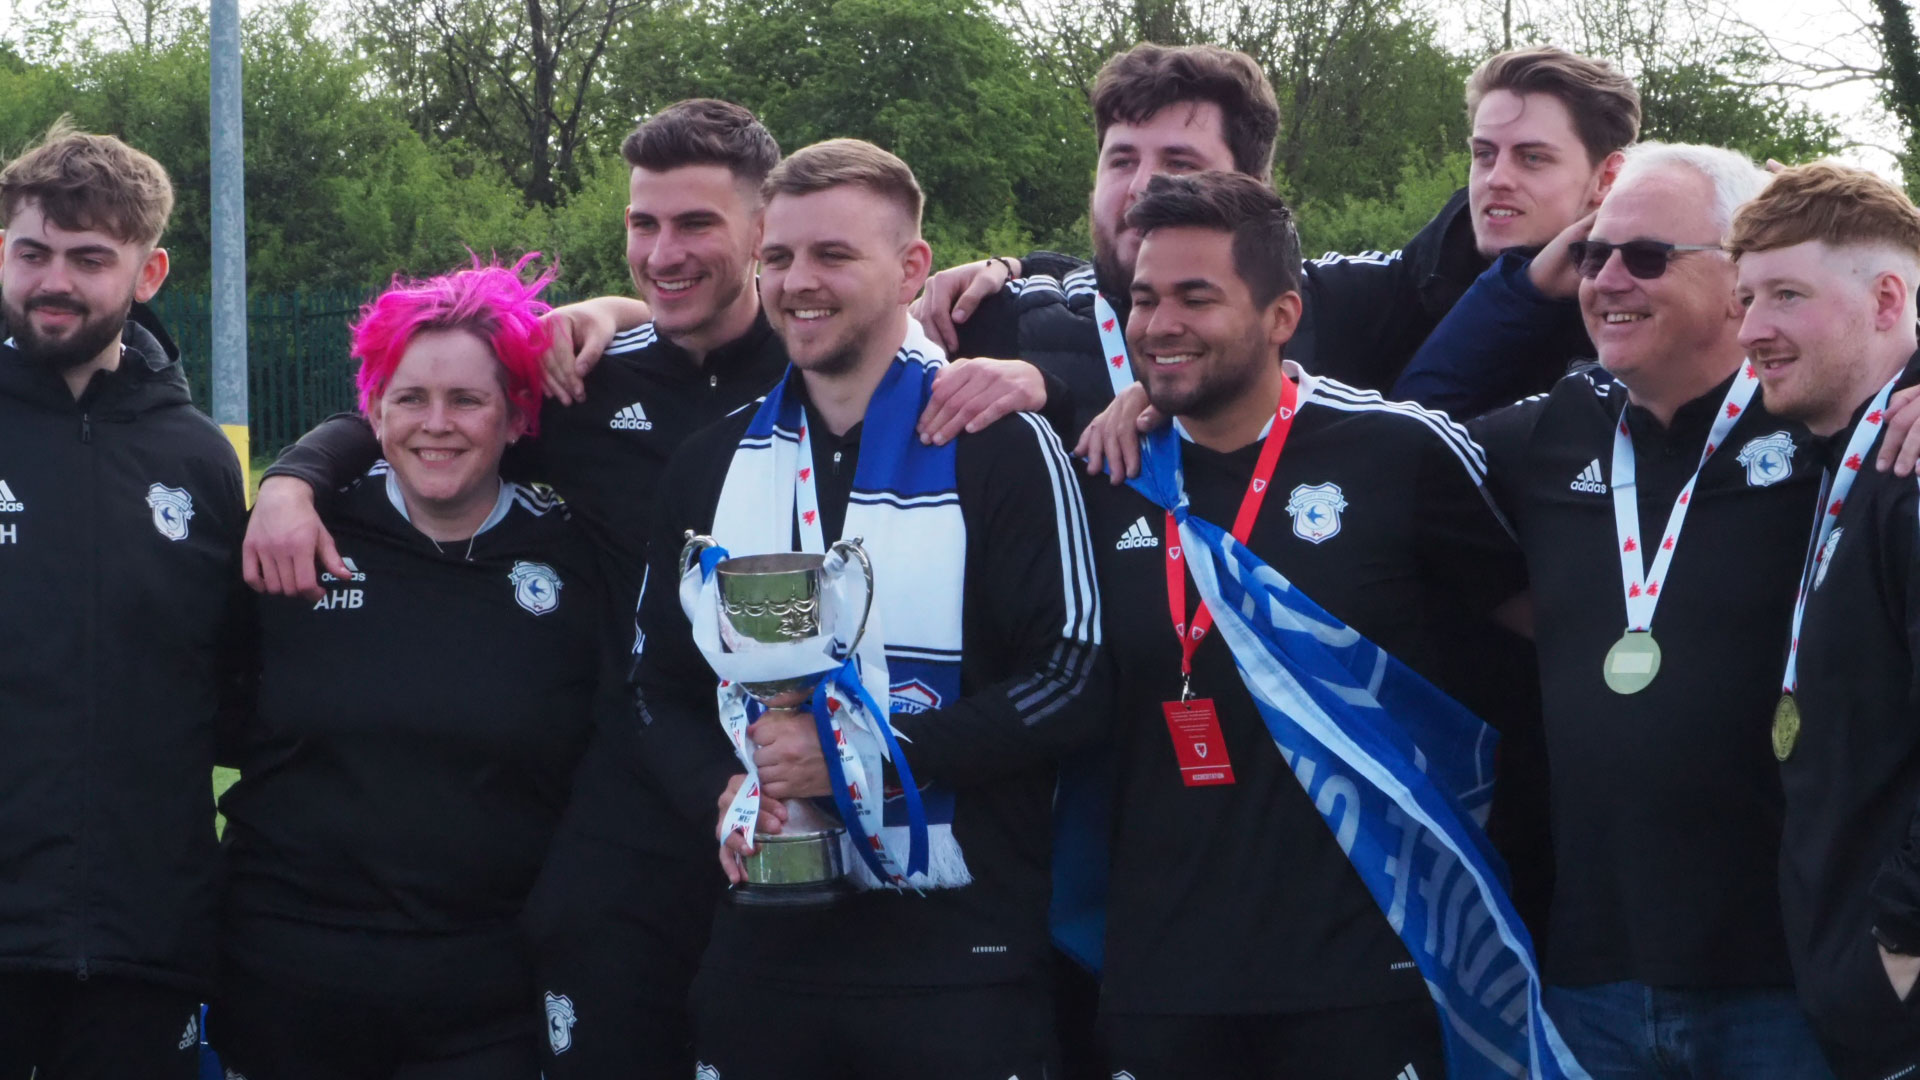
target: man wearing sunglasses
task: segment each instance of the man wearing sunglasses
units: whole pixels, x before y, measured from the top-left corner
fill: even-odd
[[[1745,157],[1719,148],[1647,144],[1631,149],[1613,191],[1590,221],[1564,234],[1532,261],[1506,256],[1481,278],[1431,337],[1422,358],[1489,379],[1537,344],[1532,338],[1576,306],[1595,345],[1600,366],[1572,373],[1548,393],[1480,417],[1468,427],[1488,453],[1489,488],[1518,533],[1531,580],[1547,742],[1557,879],[1544,967],[1547,1006],[1575,1054],[1594,1076],[1829,1076],[1793,992],[1776,889],[1783,796],[1767,737],[1779,691],[1779,636],[1789,620],[1821,468],[1802,448],[1804,429],[1765,411],[1740,341],[1734,265],[1720,247],[1738,206],[1759,192],[1767,176]]]

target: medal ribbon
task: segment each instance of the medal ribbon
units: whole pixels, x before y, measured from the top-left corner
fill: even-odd
[[[1166,565],[1168,598],[1173,625],[1182,647],[1181,671],[1183,678],[1182,701],[1187,700],[1194,653],[1213,625],[1212,615],[1204,602],[1199,605],[1189,627],[1186,615],[1186,576],[1178,521],[1173,510],[1166,512]],[[1295,415],[1299,386],[1293,379],[1287,378],[1269,431],[1235,518],[1231,534],[1240,544],[1246,544],[1269,487]]]
[[[1115,311],[1103,295],[1095,294],[1095,315],[1102,345],[1106,368],[1115,397],[1136,381],[1130,365],[1122,327]]]
[[[1880,434],[1888,401],[1900,377],[1898,373],[1880,389],[1851,433],[1840,470],[1825,476],[1817,509],[1818,517],[1804,563],[1792,618],[1790,646],[1782,681],[1783,693],[1792,694],[1797,690],[1797,655],[1806,602],[1813,588],[1813,581],[1826,544],[1836,525],[1847,497],[1864,464],[1864,457]]]
[[[1649,631],[1698,479],[1706,464],[1746,410],[1758,387],[1757,374],[1750,363],[1743,364],[1726,396],[1710,430],[1697,467],[1675,500],[1650,569],[1645,565],[1637,501],[1637,468],[1626,413],[1623,409],[1614,434],[1611,471],[1609,476],[1623,577],[1628,633]]]

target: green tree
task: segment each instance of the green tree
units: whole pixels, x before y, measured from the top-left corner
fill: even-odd
[[[1920,43],[1916,39],[1910,6],[1903,0],[1873,0],[1877,15],[1874,30],[1881,48],[1883,67],[1879,75],[1883,100],[1902,126],[1905,138],[1901,161],[1908,192],[1920,197]]]
[[[913,167],[928,195],[927,231],[942,260],[976,251],[988,234],[1054,243],[1069,237],[1085,206],[1091,136],[1076,104],[1030,74],[1032,69],[1006,28],[973,0],[721,0],[685,12],[677,29],[662,26],[656,32],[676,48],[679,63],[626,78],[635,67],[653,67],[652,53],[636,51],[612,71],[615,86],[644,86],[652,99],[625,98],[636,116],[685,96],[720,96],[753,108],[787,150],[835,136],[865,138],[898,154]]]
[[[553,207],[584,181],[583,149],[598,142],[606,126],[606,99],[602,68],[621,28],[646,6],[642,0],[380,0],[363,10],[362,48],[408,104],[417,132],[458,137],[492,157],[513,180],[530,204]]]
[[[1044,5],[1010,4],[1001,10],[1042,72],[1052,72],[1063,89],[1085,103],[1098,67],[1113,54],[1139,41],[1179,44],[1212,43],[1248,53],[1268,75],[1280,104],[1282,123],[1276,149],[1276,167],[1287,195],[1304,200],[1386,197],[1395,187],[1407,159],[1433,164],[1464,145],[1466,129],[1461,94],[1466,64],[1437,41],[1433,25],[1405,0],[1270,0],[1255,5],[1229,0],[1138,0],[1122,6],[1095,0],[1060,0]]]

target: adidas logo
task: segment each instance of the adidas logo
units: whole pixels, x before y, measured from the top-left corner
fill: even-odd
[[[0,480],[0,512],[18,513],[24,511],[24,504],[18,501],[8,485],[4,480]]]
[[[1570,485],[1571,491],[1595,494],[1606,494],[1608,489],[1603,477],[1598,459],[1592,460]]]
[[[190,1015],[183,1033],[176,1048],[184,1051],[198,1045],[200,1041],[197,1015]]]
[[[352,558],[342,557],[342,561],[345,567],[349,572],[351,582],[364,582],[367,578],[365,573],[359,570]],[[321,572],[320,577],[321,583],[326,584],[339,583],[342,579],[338,578],[329,572]]]
[[[1115,546],[1116,552],[1133,549],[1159,547],[1159,540],[1152,533],[1144,515],[1127,529]]]
[[[609,428],[616,430],[651,431],[654,425],[647,417],[641,403],[637,402],[620,410],[610,421]]]
[[[1413,1065],[1410,1063],[1396,1076],[1395,1080],[1419,1080],[1417,1072]]]

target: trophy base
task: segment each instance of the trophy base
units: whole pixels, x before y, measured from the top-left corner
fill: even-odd
[[[855,893],[853,886],[843,878],[832,881],[794,885],[758,885],[748,884],[737,886],[728,893],[731,902],[738,906],[753,907],[821,907],[833,905]]]
[[[846,879],[841,850],[842,828],[812,832],[755,836],[755,852],[741,858],[747,881],[730,892],[734,903],[750,906],[814,906],[830,904],[856,891]]]

